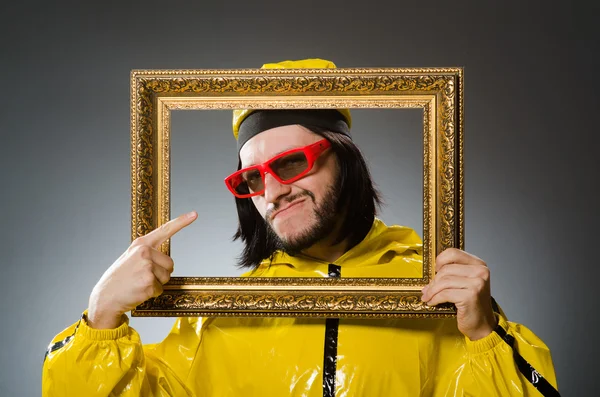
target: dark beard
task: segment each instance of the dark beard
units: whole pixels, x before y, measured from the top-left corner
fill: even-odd
[[[298,236],[293,239],[283,239],[279,237],[271,226],[270,222],[266,222],[267,226],[268,238],[276,242],[277,249],[285,252],[293,256],[297,254],[301,251],[309,248],[319,241],[329,236],[335,230],[337,219],[338,191],[339,193],[338,181],[331,185],[325,194],[321,205],[316,205],[315,195],[308,190],[304,190],[300,193],[289,198],[286,202],[291,202],[305,196],[309,197],[316,206],[314,210],[315,217],[317,221],[316,224],[306,229]],[[277,210],[276,206],[273,210]]]

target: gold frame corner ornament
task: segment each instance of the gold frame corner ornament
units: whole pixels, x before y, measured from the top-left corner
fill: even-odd
[[[446,317],[455,315],[455,308],[449,304],[428,307],[420,299],[420,290],[435,274],[433,263],[438,253],[449,247],[464,248],[463,84],[463,68],[443,68],[259,69],[209,70],[135,70],[131,72],[131,234],[132,240],[149,232],[170,220],[170,119],[172,110],[191,110],[265,108],[271,109],[302,108],[417,108],[423,109],[423,277],[419,279],[355,278],[330,279],[306,278],[175,277],[165,284],[163,294],[144,302],[132,311],[132,316],[276,316],[364,318],[409,317]],[[168,240],[161,247],[162,252],[171,253]]]

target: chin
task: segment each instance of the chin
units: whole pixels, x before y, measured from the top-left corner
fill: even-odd
[[[301,213],[294,216],[285,218],[280,220],[276,218],[273,224],[273,228],[279,238],[285,241],[293,242],[305,234],[307,230],[311,229],[315,225],[315,220],[311,217],[306,216]]]

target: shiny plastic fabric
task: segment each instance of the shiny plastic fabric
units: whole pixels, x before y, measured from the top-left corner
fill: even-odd
[[[73,337],[61,347],[47,354],[43,367],[43,396],[323,396],[323,377],[326,319],[277,318],[178,318],[169,335],[159,344],[143,346],[137,332],[125,323],[113,330],[94,330],[83,319],[56,336],[52,344]],[[540,394],[520,373],[514,361],[513,350],[494,332],[479,341],[470,341],[457,330],[455,319],[399,319],[365,320],[339,319],[337,333],[335,380],[335,396],[536,396]],[[342,277],[420,277],[422,246],[416,233],[407,227],[388,227],[376,219],[368,237],[336,261]],[[549,350],[540,339],[524,326],[507,321],[502,313],[498,313],[499,325],[515,338],[515,349],[556,388],[556,380]],[[270,265],[266,261],[255,271],[245,274],[251,277],[328,277],[329,264],[299,255],[294,257],[279,253]]]

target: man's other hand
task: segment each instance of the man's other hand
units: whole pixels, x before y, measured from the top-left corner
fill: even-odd
[[[464,251],[454,248],[450,248],[440,253],[436,259],[436,275],[429,285],[422,289],[422,300],[431,306],[446,302],[456,304],[458,329],[472,341],[483,338],[490,334],[496,326],[496,318],[492,309],[490,286],[490,272],[485,262],[479,258]]]

